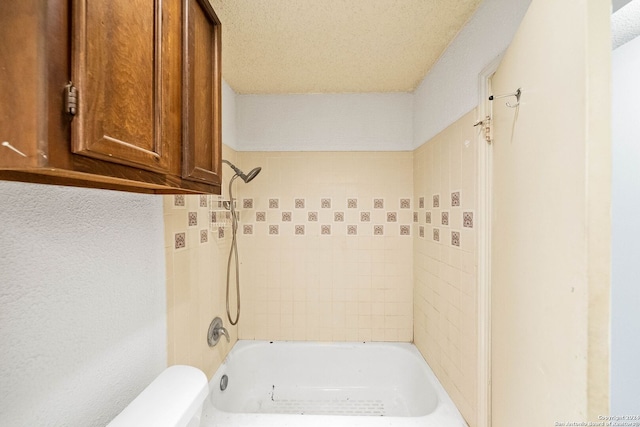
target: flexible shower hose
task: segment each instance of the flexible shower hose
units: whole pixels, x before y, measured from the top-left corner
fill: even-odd
[[[237,214],[235,210],[232,189],[232,185],[234,181],[238,176],[236,173],[229,182],[229,199],[232,224],[232,238],[227,267],[226,286],[226,310],[229,322],[233,325],[237,325],[240,315],[240,291],[239,270],[239,266],[237,246],[237,239],[236,239],[238,223]],[[230,272],[231,262],[234,255],[235,255],[235,269],[237,304],[237,310],[235,320],[232,319],[230,309]]]

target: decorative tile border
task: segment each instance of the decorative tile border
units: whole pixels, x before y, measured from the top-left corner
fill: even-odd
[[[418,206],[424,207],[427,197],[423,196],[415,199],[411,197],[402,197],[395,199],[376,197],[366,200],[364,204],[356,197],[345,198],[346,206],[330,197],[322,197],[308,201],[305,197],[292,197],[288,203],[281,204],[281,198],[273,197],[258,200],[254,197],[238,198],[236,203],[243,209],[251,211],[241,216],[240,232],[244,235],[257,235],[262,234],[274,236],[288,234],[300,236],[364,235],[369,236],[404,236],[419,235],[420,225],[422,229],[422,238],[431,231],[422,225],[431,224],[433,211],[418,210]],[[199,203],[206,203],[209,208],[210,231],[222,239],[230,226],[230,211],[224,208],[229,205],[227,200],[220,196],[199,197]],[[451,212],[436,210],[440,220],[436,222],[438,226],[451,224]],[[197,212],[188,212],[188,227],[197,227]],[[434,194],[435,205],[439,205],[439,194]],[[464,212],[465,218],[469,219],[469,213],[472,224],[472,212]],[[203,235],[200,241],[207,242],[210,238]],[[191,206],[192,201],[184,199],[185,204]],[[462,226],[468,228],[469,221]],[[342,223],[348,223],[343,226],[335,227]],[[358,224],[362,226],[358,234]],[[216,210],[217,203],[222,207]],[[414,229],[412,223],[419,227]],[[368,210],[354,210],[359,208]],[[282,227],[288,223],[292,225]]]

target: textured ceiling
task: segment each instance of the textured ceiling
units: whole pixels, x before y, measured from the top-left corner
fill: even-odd
[[[481,0],[210,0],[223,24],[223,78],[237,93],[246,94],[386,92],[410,92],[417,86],[480,4]]]

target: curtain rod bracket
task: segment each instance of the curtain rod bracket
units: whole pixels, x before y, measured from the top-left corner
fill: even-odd
[[[520,103],[520,98],[522,93],[520,88],[518,88],[516,92],[508,94],[494,96],[494,95],[489,96],[489,100],[492,101],[495,99],[499,99],[502,98],[515,96],[516,98],[516,103],[512,105],[510,102],[505,103],[507,107],[514,108],[518,107]]]

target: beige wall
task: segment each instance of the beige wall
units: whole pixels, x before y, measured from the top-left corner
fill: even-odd
[[[227,229],[224,237],[219,237],[217,228],[210,227],[210,210],[211,202],[217,200],[217,196],[164,196],[165,242],[167,277],[168,365],[185,364],[197,367],[204,371],[209,377],[213,375],[238,337],[237,328],[230,325],[226,316],[225,296],[226,262],[231,240]],[[223,337],[215,347],[210,348],[207,343],[207,333],[210,322],[217,316],[221,317],[231,336],[231,342],[227,343]],[[234,161],[237,153],[223,145],[223,158]],[[226,194],[229,174],[225,174],[223,194]],[[196,224],[190,225],[190,215],[195,214]]]
[[[475,115],[473,110],[450,126],[414,152],[414,198],[417,202],[418,221],[414,226],[414,339],[415,343],[471,427],[476,426],[477,392],[477,297],[476,208],[477,204],[476,187],[476,164],[477,148],[476,131],[473,126]],[[438,206],[434,206],[434,196],[438,197]],[[455,199],[455,194],[459,195],[458,203]],[[443,222],[443,213],[448,217]]]
[[[556,422],[585,422],[608,413],[608,364],[610,157],[609,31],[610,3],[605,1],[580,1],[534,0],[492,81],[495,94],[509,93],[521,86],[523,93],[518,110],[506,107],[502,100],[494,102],[495,141],[493,145],[492,322],[492,414],[494,427],[512,426],[515,420],[522,427],[552,425]]]
[[[238,205],[242,211],[239,240],[242,278],[243,306],[239,334],[243,339],[338,341],[412,341],[412,235],[412,152],[303,152],[242,152],[238,154],[239,166],[246,171],[262,165],[262,173],[250,184],[240,184]],[[357,207],[351,209],[346,202],[349,198],[357,200]],[[374,206],[374,199],[382,199],[383,207]],[[304,199],[304,207],[296,206],[296,199]],[[270,206],[269,199],[277,199],[278,206]],[[369,221],[362,221],[361,213],[369,214]],[[409,205],[401,206],[401,199],[407,199]],[[357,226],[352,235],[347,232],[352,226]],[[292,221],[282,220],[289,212]],[[323,207],[322,199],[331,204]],[[409,235],[401,235],[402,229]]]

